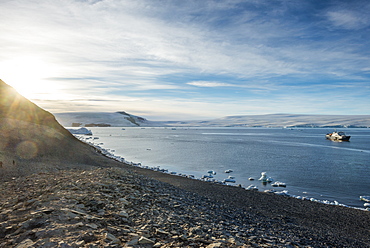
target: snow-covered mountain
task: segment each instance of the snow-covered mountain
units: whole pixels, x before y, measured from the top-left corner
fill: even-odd
[[[142,117],[136,116],[122,111],[113,113],[99,112],[61,113],[55,115],[57,119],[62,125],[67,127],[74,126],[88,127],[91,126],[103,126],[134,127],[138,126],[145,127],[152,126],[191,127],[290,127],[328,127],[333,128],[356,127],[370,127],[370,115],[304,115],[282,114],[256,115],[229,116],[217,119],[198,121],[150,121]]]
[[[80,112],[64,113],[60,113],[54,114],[56,118],[63,126],[68,127],[87,127],[98,126],[102,127],[107,126],[132,127],[139,126],[148,126],[149,122],[144,118],[137,116],[129,114],[123,111],[111,113],[107,112]]]
[[[168,125],[175,126],[202,126],[225,127],[329,127],[333,128],[350,127],[370,127],[370,115],[307,115],[285,114],[269,114],[267,115],[253,115],[231,116],[221,118],[208,121],[180,122],[174,122],[168,123]]]

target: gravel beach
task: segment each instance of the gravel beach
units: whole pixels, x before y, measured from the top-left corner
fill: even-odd
[[[4,179],[0,185],[1,197],[0,206],[0,247],[182,247],[370,247],[370,212],[322,204],[264,193],[249,191],[240,188],[220,185],[194,180],[130,166],[112,161],[103,167],[92,167],[80,169],[57,170],[32,174],[27,176]]]

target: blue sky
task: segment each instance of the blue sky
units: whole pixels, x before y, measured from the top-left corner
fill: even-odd
[[[194,1],[172,0],[2,0],[0,20],[0,78],[43,108],[54,113],[64,112],[97,111],[109,112],[124,111],[154,120],[175,120],[208,119],[232,115],[266,114],[273,113],[328,114],[370,114],[370,1],[297,1],[257,0]]]

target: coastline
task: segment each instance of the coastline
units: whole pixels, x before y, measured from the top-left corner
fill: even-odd
[[[365,238],[365,247],[370,247],[370,228],[367,228],[370,222],[370,211],[363,209],[341,205],[328,204],[317,201],[313,201],[301,199],[285,195],[278,195],[273,193],[259,192],[244,189],[239,187],[198,180],[177,175],[173,175],[159,171],[153,170],[153,168],[142,168],[138,166],[133,166],[131,161],[131,164],[124,163],[126,169],[145,176],[174,186],[187,191],[195,193],[201,196],[226,205],[243,209],[247,209],[250,213],[254,212],[254,214],[277,220],[291,224],[293,223],[308,230],[311,229],[325,236],[329,233],[333,233],[339,237],[345,237],[349,240],[361,237]],[[109,153],[109,151],[105,151],[107,158],[116,159],[114,155]],[[341,243],[336,243],[334,247],[341,247]],[[352,243],[350,247],[358,247]]]
[[[235,187],[243,187],[243,189],[247,189],[247,186],[235,183],[231,184],[228,184],[216,179],[212,178],[203,178],[192,175],[192,173],[184,173],[183,171],[177,172],[173,172],[168,170],[168,168],[161,168],[158,166],[147,166],[140,163],[136,163],[131,161],[128,161],[121,157],[114,154],[115,150],[110,149],[101,147],[100,144],[94,143],[94,140],[90,141],[91,140],[84,138],[87,136],[81,135],[75,136],[83,142],[93,147],[98,150],[105,156],[119,162],[125,163],[133,166],[164,173],[168,173],[180,177],[188,177],[189,179],[206,181],[218,184],[226,184]],[[335,199],[328,200],[326,199],[318,199],[312,196],[296,195],[288,193],[285,189],[285,187],[281,188],[282,187],[270,187],[270,189],[264,190],[259,192],[267,192],[294,198],[306,201],[312,201],[317,202],[323,204],[339,206],[351,208],[369,212],[370,208],[363,205],[362,207],[358,206],[353,206],[340,203]],[[252,182],[250,181],[251,186],[253,186]],[[359,194],[359,202],[361,196]]]
[[[195,193],[201,196],[221,203],[253,212],[254,209],[257,215],[262,215],[274,219],[279,218],[292,220],[296,220],[299,226],[305,226],[305,228],[319,228],[321,233],[331,232],[329,228],[333,228],[332,233],[340,232],[340,236],[349,236],[365,235],[366,243],[370,244],[370,228],[360,229],[358,227],[366,227],[370,221],[370,211],[362,209],[340,205],[328,204],[317,201],[313,201],[300,199],[286,195],[280,195],[272,193],[260,192],[248,190],[234,186],[226,185],[189,178],[157,171],[152,168],[142,168],[129,161],[129,163],[122,158],[116,156],[108,151],[103,149],[102,154],[110,159],[115,160],[128,170],[139,174],[171,185],[184,190]],[[93,146],[98,149],[101,148]],[[359,217],[353,218],[355,216]]]
[[[38,173],[3,181],[0,185],[3,197],[0,202],[1,233],[0,238],[0,247],[38,247],[42,246],[67,247],[261,247],[370,247],[370,231],[368,227],[370,220],[370,212],[300,200],[289,197],[244,190],[240,188],[199,181],[157,172],[127,165],[110,160],[104,167],[97,166],[81,169],[72,169]]]

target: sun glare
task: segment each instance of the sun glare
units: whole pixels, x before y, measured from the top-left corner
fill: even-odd
[[[14,88],[21,94],[27,98],[32,99],[38,98],[39,99],[50,98],[50,94],[51,95],[56,92],[57,88],[56,84],[52,84],[50,81],[46,80],[51,77],[55,76],[56,70],[52,65],[46,63],[42,60],[38,58],[32,57],[20,57],[7,61],[5,61],[0,64],[0,78],[6,83],[10,85]]]

